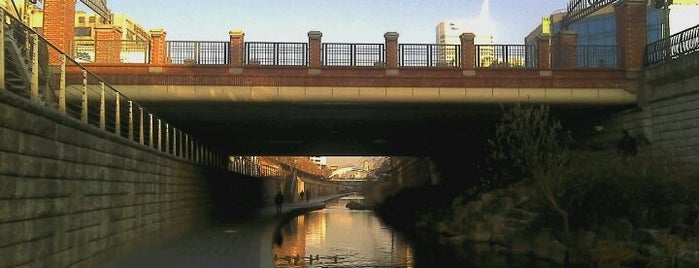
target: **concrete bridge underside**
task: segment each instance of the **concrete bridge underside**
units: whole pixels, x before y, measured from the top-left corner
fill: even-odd
[[[501,112],[500,102],[494,101],[480,103],[449,101],[445,102],[385,101],[362,102],[346,100],[338,101],[325,100],[321,101],[226,101],[211,99],[150,98],[130,91],[124,87],[119,87],[126,95],[134,98],[175,125],[232,154],[253,155],[326,155],[332,154],[345,155],[427,155],[445,152],[481,149]],[[585,122],[593,122],[611,113],[633,106],[635,96],[627,97],[624,92],[613,102],[603,103],[551,103],[553,112],[573,128],[589,127]]]
[[[455,68],[404,68],[393,70],[378,68],[326,68],[255,66],[246,67],[170,65],[164,66],[91,64],[89,69],[107,81],[129,98],[137,101],[175,126],[234,154],[271,154],[412,155],[425,155],[439,152],[472,150],[482,146],[501,110],[499,105],[518,102],[550,104],[558,115],[580,127],[584,121],[635,105],[637,96],[628,91],[635,82],[619,70],[552,70],[487,68],[468,71]],[[80,85],[81,79],[69,79],[76,85]]]

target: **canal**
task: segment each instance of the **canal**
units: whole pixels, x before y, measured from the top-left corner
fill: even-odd
[[[349,202],[362,200],[361,196],[349,196],[338,199],[327,201],[325,209],[309,212],[292,219],[278,230],[274,247],[275,267],[414,267],[413,250],[409,243],[398,234],[382,223],[380,219],[370,210],[352,210],[345,208]]]
[[[407,238],[385,224],[370,210],[351,210],[345,207],[350,202],[361,202],[363,198],[359,196],[349,196],[329,201],[324,209],[310,212],[297,216],[278,229],[275,235],[275,244],[273,248],[275,267],[282,268],[303,267],[458,267],[561,267],[561,266],[529,256],[510,254],[503,250],[487,243],[452,243],[438,240],[432,235],[415,235]]]

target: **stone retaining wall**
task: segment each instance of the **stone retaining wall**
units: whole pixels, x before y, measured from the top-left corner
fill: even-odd
[[[223,184],[219,182],[233,180],[232,175],[224,170],[205,168],[140,145],[31,103],[0,89],[0,267],[30,266],[43,267],[62,267],[66,266],[93,267],[105,258],[145,245],[149,241],[157,241],[210,222],[217,203],[221,202],[225,190],[212,191],[213,186],[227,185],[232,187],[230,182]],[[257,183],[250,183],[244,187],[265,188]]]

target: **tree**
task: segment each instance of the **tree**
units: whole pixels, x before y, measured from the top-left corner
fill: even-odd
[[[494,175],[491,182],[496,186],[506,185],[523,179],[531,181],[542,191],[548,205],[563,218],[565,231],[567,234],[569,227],[568,222],[569,218],[566,208],[567,204],[561,204],[560,199],[564,194],[564,181],[571,176],[567,172],[566,166],[570,158],[569,144],[573,141],[570,132],[564,130],[560,122],[549,114],[549,106],[543,105],[537,106],[516,104],[506,112],[503,108],[503,116],[495,128],[494,138],[488,141],[490,152],[488,160],[489,166]]]

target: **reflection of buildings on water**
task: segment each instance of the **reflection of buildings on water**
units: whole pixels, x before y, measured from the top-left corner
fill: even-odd
[[[304,229],[305,215],[301,215],[291,220],[281,228],[281,235],[282,241],[281,245],[275,243],[273,251],[275,263],[275,267],[287,267],[297,265],[304,265],[304,256],[306,256],[306,241]]]
[[[344,267],[361,266],[388,266],[411,267],[414,263],[412,247],[390,229],[386,228],[377,217],[369,211],[350,211],[345,208],[346,203],[351,200],[334,200],[329,202],[323,210],[311,212],[292,220],[281,229],[283,244],[274,246],[275,262],[276,267],[305,267],[311,265],[321,267],[325,264],[340,265]],[[314,257],[313,263],[309,262],[309,254]]]

